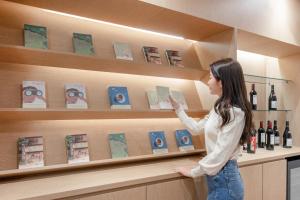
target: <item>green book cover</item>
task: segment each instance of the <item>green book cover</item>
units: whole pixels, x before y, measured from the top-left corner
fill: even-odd
[[[113,134],[109,134],[109,141],[111,152],[112,158],[117,158],[128,157],[128,152],[126,140],[125,135],[124,133],[115,133]]]
[[[30,25],[26,24],[24,26],[24,41],[25,47],[32,48],[44,49],[48,49],[48,44],[47,29],[46,27]]]
[[[86,55],[93,55],[95,54],[92,39],[92,35],[89,34],[73,33],[73,40],[74,52],[79,54]]]

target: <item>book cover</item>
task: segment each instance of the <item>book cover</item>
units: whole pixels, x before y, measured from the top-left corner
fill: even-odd
[[[65,97],[66,107],[68,108],[75,109],[79,108],[86,109],[88,108],[87,102],[87,98],[86,93],[85,86],[80,84],[65,84]]]
[[[47,106],[46,99],[46,95],[45,82],[43,81],[23,81],[22,88],[22,107],[25,108],[46,108]]]
[[[85,134],[80,134],[76,135],[67,135],[65,139],[67,151],[68,164],[78,163],[85,162],[89,162],[89,155],[88,144],[87,135]]]
[[[176,130],[175,134],[176,138],[177,145],[180,151],[183,151],[194,150],[194,146],[192,142],[192,138],[191,134],[188,130],[184,129],[185,130]]]
[[[115,53],[117,59],[129,60],[132,61],[133,59],[132,53],[130,48],[129,44],[125,43],[115,42],[113,45]]]
[[[131,109],[130,100],[129,102],[129,97],[127,89],[127,87],[115,86],[110,86],[108,89],[108,93],[110,101],[111,109]]]
[[[184,96],[182,92],[178,91],[171,91],[172,97],[182,106],[184,110],[188,110],[188,107]]]
[[[162,64],[160,55],[158,49],[159,48],[153,47],[144,46],[142,49],[145,57],[145,59],[148,63],[161,64]]]
[[[153,132],[149,132],[150,139],[151,145],[152,150],[153,154],[168,153],[168,149],[166,140],[165,135],[163,131],[151,131]]]
[[[48,49],[48,42],[47,33],[47,29],[46,27],[30,25],[28,24],[24,24],[24,46],[29,48]]]
[[[160,109],[158,98],[156,91],[147,91],[147,96],[150,109]]]
[[[73,44],[74,52],[79,54],[86,55],[93,55],[95,54],[93,45],[92,36],[93,35],[87,34],[77,33],[73,33]]]
[[[180,55],[179,56],[179,51],[170,50],[166,50],[166,56],[170,66],[180,67],[184,67],[182,63],[182,59]]]
[[[43,150],[44,152],[43,143],[43,137],[41,136],[37,136],[35,137],[22,137],[18,139],[18,167],[19,169],[23,169],[39,167],[43,167],[44,165],[44,155]]]
[[[160,109],[173,109],[172,105],[169,98],[170,92],[169,87],[160,86],[156,86],[156,90],[158,98]]]
[[[128,150],[125,135],[124,133],[112,133],[114,134],[109,134],[109,141],[111,153],[112,158],[119,158],[128,157]]]

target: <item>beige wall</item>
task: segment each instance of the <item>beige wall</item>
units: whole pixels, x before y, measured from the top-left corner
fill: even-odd
[[[143,0],[143,1],[178,11],[209,20],[235,27],[279,40],[294,44],[300,45],[300,1],[298,0],[253,0],[249,1],[233,0],[228,0],[224,1],[218,0],[173,0]]]

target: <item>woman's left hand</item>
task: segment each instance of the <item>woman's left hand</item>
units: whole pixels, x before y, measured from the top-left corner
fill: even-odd
[[[187,177],[191,177],[192,179],[191,171],[193,167],[194,166],[186,166],[184,167],[179,167],[174,170],[177,172],[178,172]]]

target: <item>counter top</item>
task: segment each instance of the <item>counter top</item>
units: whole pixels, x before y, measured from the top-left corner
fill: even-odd
[[[144,163],[138,163],[99,169],[95,168],[91,169],[53,174],[35,176],[31,177],[5,180],[0,181],[0,189],[1,199],[47,199],[60,198],[74,196],[81,194],[85,194],[136,185],[145,184],[157,181],[182,177],[179,173],[175,172],[175,167],[195,165],[200,158],[199,156],[188,156],[183,158],[176,158]],[[243,153],[241,157],[239,157],[238,162],[241,167],[243,166],[283,159],[289,157],[300,155],[300,147],[294,147],[290,149],[285,149],[277,146],[274,151],[268,151],[264,149],[258,149],[256,154],[251,154]]]
[[[295,156],[300,155],[300,147],[287,148],[283,148],[279,146],[275,146],[274,151],[266,150],[267,149],[258,148],[255,154],[243,153],[241,154],[243,155],[238,158],[238,163],[240,167],[247,165],[255,164],[272,161],[286,158]]]

